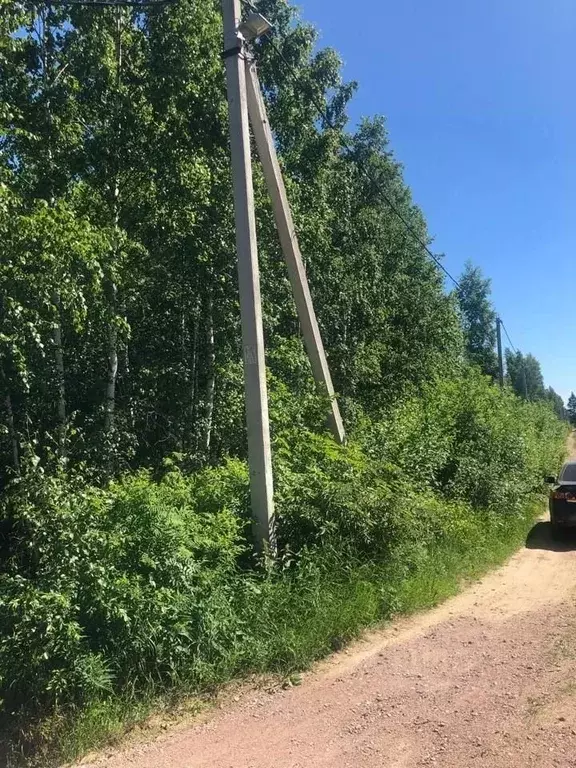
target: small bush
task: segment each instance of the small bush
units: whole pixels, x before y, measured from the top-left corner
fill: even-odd
[[[237,507],[226,507],[218,498],[224,475],[229,487],[240,480],[245,486],[245,476],[238,478],[238,466],[231,464],[228,469],[202,473],[191,482],[173,471],[157,484],[144,472],[112,484],[106,490],[77,488],[60,478],[32,477],[14,491],[3,512],[11,527],[10,548],[0,567],[0,678],[5,710],[24,706],[36,709],[67,703],[81,704],[91,699],[98,691],[141,690],[157,682],[175,682],[184,668],[192,673],[205,645],[224,641],[228,629],[222,607],[229,602],[228,592],[243,545],[241,535],[244,524]],[[230,495],[231,504],[241,504],[238,492]]]

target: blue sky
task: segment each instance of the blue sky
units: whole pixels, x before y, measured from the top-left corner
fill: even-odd
[[[493,298],[516,346],[540,359],[546,381],[565,397],[576,388],[576,9],[574,0],[427,0],[364,0],[363,4],[334,0],[299,0],[302,17],[321,30],[321,44],[335,48],[344,60],[344,78],[358,80],[359,88],[350,111],[353,121],[365,115],[386,115],[392,145],[415,199],[425,213],[437,250],[446,254],[444,264],[457,277],[468,257],[492,279]]]

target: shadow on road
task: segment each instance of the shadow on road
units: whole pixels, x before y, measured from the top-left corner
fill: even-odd
[[[564,552],[576,550],[576,531],[572,530],[568,530],[557,533],[553,533],[551,525],[548,521],[543,521],[535,524],[528,534],[526,541],[526,548],[531,549],[536,549],[560,552]]]

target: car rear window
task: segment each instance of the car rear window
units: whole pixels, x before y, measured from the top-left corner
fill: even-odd
[[[576,482],[576,463],[569,463],[563,468],[560,480],[563,482]]]

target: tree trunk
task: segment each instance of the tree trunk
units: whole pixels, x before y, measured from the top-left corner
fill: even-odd
[[[198,446],[198,433],[195,425],[197,409],[198,373],[198,339],[199,331],[198,300],[197,297],[195,301],[191,348],[190,387],[189,395],[188,420],[186,427],[188,438],[187,444],[190,450],[196,451]]]
[[[14,419],[11,396],[7,391],[4,401],[6,411],[8,431],[12,450],[12,461],[16,474],[20,475],[19,443],[17,434],[15,428]]]
[[[12,456],[12,463],[16,474],[20,475],[20,448],[18,435],[16,430],[12,400],[3,366],[0,363],[0,380],[5,390],[3,402],[6,414],[6,418],[9,438],[11,446]]]
[[[198,299],[196,299],[195,306],[192,338],[190,382],[189,421],[187,426],[188,434],[188,448],[194,453],[198,450],[199,440],[199,436],[198,429],[196,428],[198,404],[197,400],[198,396],[198,363],[199,319],[197,310],[198,304]]]
[[[60,305],[60,294],[54,293],[52,297],[52,301],[56,309],[57,314],[57,318],[53,324],[52,337],[54,348],[54,353],[56,373],[57,397],[57,432],[58,454],[61,459],[65,459],[67,452],[67,433],[66,396],[64,355],[63,351],[62,330],[60,315],[61,310]]]
[[[203,443],[203,447],[208,458],[210,448],[212,432],[214,403],[215,381],[215,351],[214,334],[213,311],[213,302],[212,295],[209,294],[207,303],[206,332],[207,360],[206,396],[205,403],[205,429]]]
[[[109,289],[109,299],[111,307],[111,315],[108,328],[108,367],[105,410],[104,429],[107,436],[111,432],[114,424],[114,420],[116,401],[116,386],[118,370],[118,355],[117,340],[118,334],[116,320],[116,299],[117,291],[116,284],[110,280]]]
[[[60,459],[65,459],[67,452],[67,428],[65,374],[61,314],[61,293],[55,289],[50,297],[55,308],[56,316],[52,329],[52,340],[53,344],[56,374],[57,398],[57,435],[58,455]],[[42,71],[43,89],[47,122],[47,135],[46,139],[48,166],[48,202],[50,207],[55,207],[53,144],[53,120],[51,108],[51,96],[48,76],[50,64],[48,50],[48,29],[50,9],[46,7],[39,15],[42,26],[41,38],[42,42]]]
[[[125,336],[123,346],[123,359],[122,386],[122,396],[128,416],[128,422],[130,430],[134,431],[135,420],[130,377],[131,373],[130,360],[130,348],[128,335]],[[128,313],[125,303],[122,307],[122,314],[124,321],[125,328],[128,328]]]
[[[180,331],[180,360],[181,370],[180,374],[183,381],[188,383],[190,380],[190,370],[188,358],[189,346],[189,335],[187,325],[187,304],[183,291],[180,300],[180,317],[179,321]],[[185,451],[186,440],[190,411],[188,399],[185,391],[183,397],[183,405],[178,426],[178,449],[181,453]],[[180,274],[183,274],[183,266]]]
[[[104,428],[105,434],[109,435],[113,429],[116,404],[116,387],[118,371],[118,339],[117,316],[117,286],[113,278],[109,279],[107,289],[110,306],[110,314],[107,338],[108,348],[108,369],[106,389]],[[121,81],[122,59],[122,11],[119,5],[116,9],[116,38],[115,42],[116,52],[116,98],[114,122],[114,146],[111,153],[116,152],[119,140],[120,127],[119,92]],[[119,255],[119,199],[120,195],[119,182],[119,172],[117,158],[114,153],[113,165],[111,206],[115,240],[112,256],[112,271],[116,266]]]

